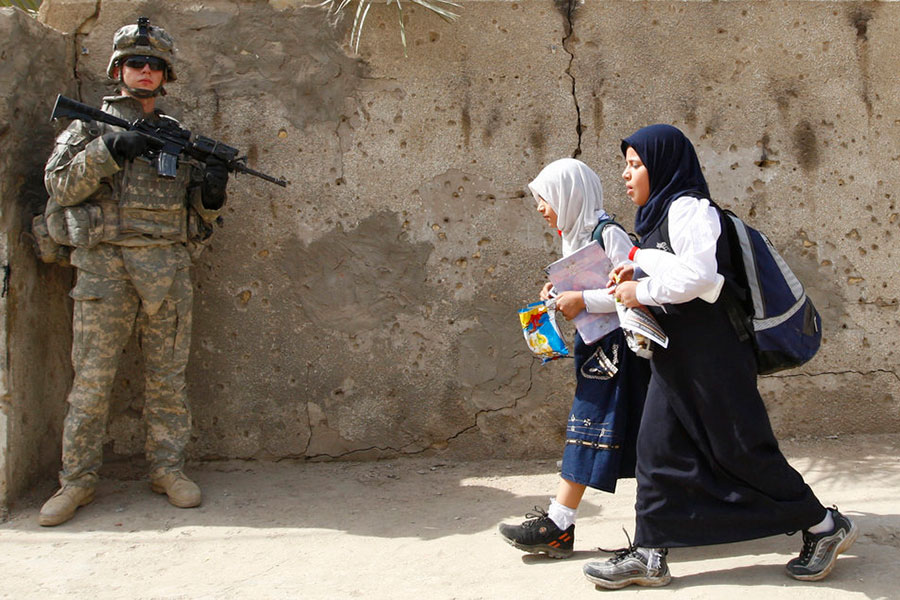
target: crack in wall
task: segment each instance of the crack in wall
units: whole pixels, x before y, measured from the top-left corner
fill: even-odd
[[[312,444],[313,438],[313,422],[310,410],[310,401],[306,400],[306,405],[307,427],[309,431],[309,435],[305,446],[301,455],[305,458]],[[311,373],[312,363],[307,360],[306,367],[306,385],[305,389],[310,390]]]
[[[861,74],[861,87],[860,94],[866,109],[869,124],[871,125],[874,109],[869,87],[870,74],[869,69],[870,62],[868,29],[870,22],[874,17],[873,10],[856,7],[851,10],[849,17],[851,24],[856,30],[856,52]]]
[[[102,1],[98,0],[95,3],[94,12],[86,18],[74,29],[73,38],[73,77],[76,87],[76,98],[83,103],[82,90],[82,80],[79,70],[79,58],[83,52],[79,45],[80,38],[88,34],[88,25],[96,21],[99,17]]]
[[[863,306],[874,306],[878,308],[896,308],[900,306],[900,302],[896,299],[890,301],[886,301],[880,298],[872,301],[865,300],[861,300],[857,303]]]
[[[76,98],[80,101],[82,100],[81,85],[81,80],[78,67],[80,53],[78,47],[78,35],[77,32],[73,35],[73,40],[72,44],[73,50],[73,63],[72,67],[73,71],[73,77],[76,87]]]
[[[306,401],[306,407],[307,429],[309,430],[309,434],[307,440],[302,452],[302,456],[306,456],[308,452],[312,442],[313,437],[312,418],[310,412],[310,402]]]
[[[504,411],[517,408],[519,400],[525,398],[530,392],[533,386],[533,371],[535,362],[532,360],[529,365],[528,387],[523,394],[514,398],[511,406],[505,406],[495,409],[483,409],[475,413],[474,418],[474,423],[449,437],[446,440],[448,444],[464,434],[478,427],[478,420],[480,416],[484,414]]]
[[[299,459],[311,460],[327,458],[336,460],[348,458],[354,455],[374,451],[389,453],[394,453],[401,456],[413,456],[425,453],[432,448],[434,444],[415,450],[405,450],[404,447],[397,448],[389,446],[373,446],[353,449],[336,455],[325,453],[310,455],[306,454],[311,444],[313,435],[311,424],[312,419],[309,413],[309,403],[307,403],[307,418],[310,425],[310,437],[302,455],[283,456],[276,460]],[[527,396],[533,387],[534,367],[536,361],[532,361],[529,365],[528,386],[522,394],[514,398],[512,404],[493,409],[483,409],[476,412],[472,424],[445,438],[445,442],[449,444],[461,436],[471,431],[478,429],[478,420],[482,415],[516,409],[519,401]]]
[[[421,454],[433,448],[433,444],[428,446],[414,450],[407,450],[402,447],[398,448],[388,446],[384,447],[380,446],[371,446],[364,448],[357,448],[335,455],[324,453],[312,455],[304,455],[300,457],[311,460],[319,458],[340,459],[346,458],[356,454],[374,451],[389,453],[393,453],[404,456],[413,456]],[[478,421],[481,416],[485,414],[500,412],[516,408],[519,400],[528,394],[526,393],[514,399],[513,404],[494,409],[483,409],[476,412],[474,416],[474,423],[449,436],[444,440],[448,445],[461,436],[471,431],[478,429]],[[529,391],[531,388],[531,382],[529,381]],[[310,443],[312,438],[311,434]]]
[[[344,182],[344,138],[342,134],[342,130],[344,127],[346,120],[346,116],[340,116],[334,130],[334,134],[336,138],[339,176],[337,180],[339,184]]]
[[[876,374],[884,374],[892,376],[900,382],[900,375],[897,371],[886,369],[875,369],[868,371],[862,371],[850,369],[842,371],[827,371],[815,373],[796,373],[781,375],[774,375],[766,376],[780,379],[784,379],[800,377],[807,377],[811,378],[816,377],[830,375],[838,376],[843,375],[853,375],[866,376]]]
[[[389,453],[394,453],[406,457],[421,454],[432,448],[428,447],[413,451],[406,451],[402,448],[385,447],[377,446],[369,446],[369,447],[350,450],[346,452],[335,455],[324,453],[300,457],[308,460],[321,459],[326,459],[338,460],[347,458],[355,454],[364,453],[374,451]]]
[[[582,152],[582,139],[583,129],[581,117],[581,111],[577,96],[576,80],[572,70],[575,58],[574,53],[570,48],[570,42],[574,34],[574,14],[581,0],[556,0],[557,6],[564,16],[565,22],[565,34],[562,40],[562,47],[569,56],[569,62],[565,71],[566,75],[571,79],[571,91],[576,114],[576,125],[577,145],[572,155],[572,158],[578,158]]]

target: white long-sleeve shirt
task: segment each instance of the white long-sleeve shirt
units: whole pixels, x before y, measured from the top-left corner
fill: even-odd
[[[605,227],[601,234],[604,244],[605,252],[612,262],[613,266],[617,266],[628,261],[628,255],[634,244],[625,231],[619,227],[614,225]],[[592,313],[607,313],[616,311],[614,295],[610,294],[609,289],[584,290],[582,294],[587,312]]]
[[[671,204],[668,214],[668,231],[672,249],[677,261],[664,271],[639,280],[636,291],[637,300],[646,306],[657,306],[687,302],[722,285],[723,279],[717,272],[716,248],[721,229],[718,215],[707,199],[698,199],[691,197],[680,197]]]

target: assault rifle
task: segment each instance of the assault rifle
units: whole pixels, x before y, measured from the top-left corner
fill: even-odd
[[[87,121],[98,121],[128,130],[138,132],[148,138],[149,144],[146,156],[157,161],[158,176],[174,178],[176,174],[178,155],[183,154],[203,162],[212,156],[224,162],[229,172],[243,173],[257,177],[283,187],[289,183],[283,178],[276,178],[246,166],[246,157],[238,157],[239,150],[223,143],[207,137],[198,135],[193,137],[190,131],[182,128],[173,120],[163,118],[154,125],[142,119],[131,122],[59,94],[51,115],[51,121],[62,117]]]

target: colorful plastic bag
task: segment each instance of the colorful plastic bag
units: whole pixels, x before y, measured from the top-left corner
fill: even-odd
[[[521,325],[525,339],[531,351],[537,356],[541,358],[543,363],[560,358],[569,356],[569,351],[561,336],[555,320],[555,310],[549,307],[545,302],[540,301],[528,305],[518,311]]]

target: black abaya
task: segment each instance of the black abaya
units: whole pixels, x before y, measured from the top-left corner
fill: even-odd
[[[666,312],[654,308],[654,314],[669,337],[669,348],[655,348],[651,364],[651,377],[638,439],[636,545],[643,547],[677,547],[733,542],[806,529],[824,519],[826,512],[800,474],[789,465],[777,445],[763,401],[757,389],[755,359],[750,340],[740,340],[726,309],[725,291],[715,305],[696,299],[688,303],[666,306]],[[721,234],[716,252],[720,273],[732,280],[727,239]],[[667,220],[642,240],[641,247],[654,247],[666,239]]]

